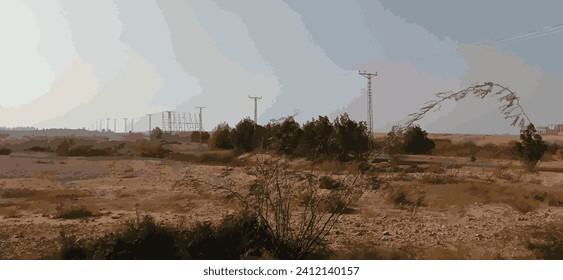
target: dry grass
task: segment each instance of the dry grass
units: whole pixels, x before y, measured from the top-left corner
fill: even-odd
[[[545,188],[540,188],[525,186],[508,186],[494,182],[470,182],[449,187],[435,186],[429,186],[425,188],[428,197],[427,202],[431,207],[442,208],[454,205],[462,207],[476,203],[489,204],[505,204],[510,206],[521,213],[527,213],[545,207],[563,205],[563,190],[559,189],[546,190]]]

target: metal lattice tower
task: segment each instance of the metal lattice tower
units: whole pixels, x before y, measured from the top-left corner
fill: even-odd
[[[254,97],[248,96],[249,98],[254,100],[254,123],[257,124],[257,101],[263,98],[261,96],[259,97]]]
[[[202,144],[202,134],[203,130],[202,119],[202,109],[206,107],[197,107],[195,108],[199,109],[199,133],[200,147]]]
[[[373,136],[373,114],[372,93],[372,77],[378,76],[377,72],[373,73],[370,73],[365,71],[360,71],[359,74],[360,75],[368,79],[368,84],[367,88],[368,92],[368,100],[367,117],[368,133],[370,140]]]

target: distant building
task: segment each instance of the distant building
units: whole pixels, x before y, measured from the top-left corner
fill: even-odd
[[[549,124],[551,125],[541,127],[537,127],[536,131],[541,135],[563,135],[563,124]]]

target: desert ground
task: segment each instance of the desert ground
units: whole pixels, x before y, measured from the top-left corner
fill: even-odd
[[[528,172],[515,160],[480,157],[473,161],[466,156],[409,156],[395,167],[384,161],[374,163],[370,170],[359,174],[357,163],[343,163],[331,160],[314,162],[301,158],[283,158],[290,172],[312,174],[318,177],[327,176],[346,184],[353,198],[325,239],[334,259],[529,259],[562,258],[563,218],[563,160],[554,156],[539,163],[537,172]],[[103,235],[122,226],[124,222],[146,214],[166,223],[188,225],[207,221],[214,223],[240,210],[241,204],[229,198],[230,193],[216,186],[226,184],[235,191],[245,194],[257,176],[256,169],[263,159],[278,156],[258,153],[236,155],[228,163],[219,160],[197,161],[190,157],[175,159],[144,158],[139,156],[101,157],[67,157],[39,151],[26,151],[0,156],[0,259],[51,259],[60,247],[60,232],[66,232],[85,239]],[[494,141],[499,145],[518,138],[513,136],[465,136],[481,145]],[[194,143],[180,148],[183,153],[201,153],[202,148]],[[455,136],[456,140],[463,142],[463,137]]]

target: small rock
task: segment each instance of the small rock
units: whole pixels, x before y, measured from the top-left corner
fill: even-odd
[[[385,241],[390,241],[390,238],[388,236],[384,236],[380,238],[382,239],[380,240]]]
[[[429,236],[434,236],[432,237],[436,236],[436,231],[435,233],[434,231],[430,233]]]
[[[385,236],[389,236],[392,235],[388,232],[390,231],[385,230],[385,232],[384,230],[382,234]]]

